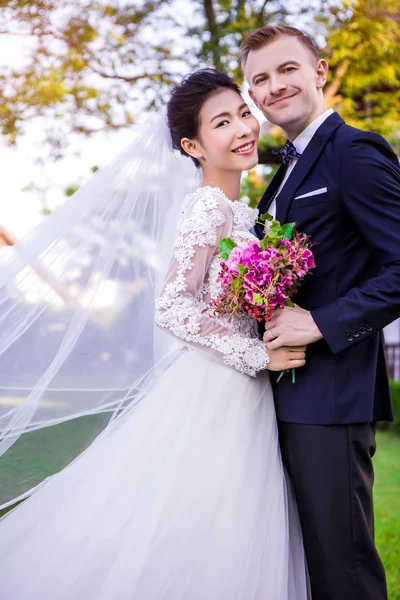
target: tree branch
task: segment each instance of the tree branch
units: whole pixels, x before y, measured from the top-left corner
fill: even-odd
[[[213,55],[215,68],[222,71],[223,69],[219,47],[219,33],[217,24],[216,20],[216,16],[213,4],[213,0],[203,0],[203,2],[206,20],[208,25],[208,29],[211,35],[211,50]]]
[[[243,15],[245,10],[245,6],[246,0],[238,0],[237,5],[236,12],[237,18],[239,18]]]
[[[140,80],[147,79],[154,79],[159,80],[161,76],[159,73],[155,73],[149,74],[144,73],[140,75],[134,76],[127,76],[116,73],[108,73],[100,69],[91,66],[92,71],[103,78],[110,79],[115,79],[123,81],[129,83],[134,83]],[[170,76],[163,73],[162,78],[165,83],[170,84],[174,83]]]
[[[25,38],[32,37],[33,35],[33,34],[29,32],[24,33],[22,32],[13,32],[6,30],[0,30],[0,35],[8,35],[12,36],[27,37]]]
[[[257,19],[258,21],[263,18],[264,12],[264,11],[269,0],[265,0],[263,4],[261,9],[260,10],[257,15]]]
[[[332,100],[339,90],[342,82],[343,78],[347,71],[349,66],[349,59],[345,59],[339,66],[336,70],[333,80],[330,83],[325,89],[324,96],[327,101]]]

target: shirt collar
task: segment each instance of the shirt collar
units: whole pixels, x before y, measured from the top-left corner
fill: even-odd
[[[334,113],[334,111],[332,108],[327,110],[318,117],[307,126],[293,141],[294,145],[298,153],[302,154],[313,137],[317,130],[322,124],[330,115]]]

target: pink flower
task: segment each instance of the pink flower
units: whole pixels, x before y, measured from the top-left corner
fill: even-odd
[[[285,239],[275,240],[266,238],[270,243],[263,249],[258,240],[248,240],[244,241],[232,249],[227,260],[221,262],[221,269],[218,280],[222,287],[222,291],[217,299],[212,305],[215,315],[227,315],[230,320],[241,313],[245,312],[260,320],[269,319],[272,311],[277,307],[283,307],[288,299],[295,293],[303,278],[315,265],[313,254],[309,248],[309,238],[303,234],[296,234],[292,240]]]

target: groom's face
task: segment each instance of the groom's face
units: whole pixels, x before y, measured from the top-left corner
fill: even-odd
[[[304,46],[297,38],[289,36],[282,36],[260,49],[249,53],[244,69],[245,75],[250,87],[250,95],[255,103],[269,121],[281,127],[287,134],[289,138],[293,139],[318,116],[323,112],[325,107],[322,90],[326,80],[328,67],[325,61],[318,61],[311,51]]]

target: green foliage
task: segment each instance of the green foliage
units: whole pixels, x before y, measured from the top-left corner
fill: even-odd
[[[399,147],[400,117],[399,109],[400,103],[400,54],[399,50],[400,30],[400,8],[398,0],[344,0],[342,10],[336,9],[334,25],[327,39],[326,53],[331,69],[331,73],[327,93],[329,101],[350,125],[374,131],[383,135],[393,144]]]
[[[292,239],[294,230],[296,225],[296,222],[281,225],[279,221],[272,218],[272,216],[267,213],[265,213],[258,218],[258,222],[262,224],[266,221],[270,222],[268,230],[263,239],[260,243],[261,248],[265,249],[267,247],[276,247],[280,246],[280,240]],[[281,246],[285,247],[284,245]]]
[[[296,224],[295,222],[291,223],[288,223],[283,225],[282,228],[283,236],[282,234],[282,239],[286,240],[290,240],[292,238],[294,229]]]
[[[377,432],[377,451],[374,457],[375,480],[374,491],[375,523],[375,541],[386,571],[389,600],[400,600],[400,543],[400,471],[399,467],[400,459],[400,439],[389,433]]]
[[[240,290],[242,283],[241,277],[238,277],[232,281],[232,289],[235,294]]]
[[[263,213],[263,214],[259,216],[259,221],[264,222],[264,224],[267,220],[268,222],[273,221],[273,216],[271,214],[267,213]]]
[[[298,14],[316,12],[302,1],[289,9],[285,0],[189,0],[184,7],[175,0],[106,0],[1,0],[0,34],[17,33],[35,43],[31,56],[23,67],[1,67],[0,72],[0,132],[14,145],[30,120],[37,117],[48,117],[58,125],[42,129],[53,158],[58,158],[64,153],[71,133],[89,135],[103,129],[110,131],[132,124],[139,111],[161,106],[168,96],[172,85],[181,79],[184,73],[206,66],[213,66],[232,75],[241,83],[243,78],[238,59],[239,45],[248,32],[269,23],[281,23]]]
[[[262,136],[259,140],[258,149],[262,151],[266,151],[280,148],[285,145],[286,140],[286,136],[279,129],[279,133],[276,137],[268,136]],[[279,157],[279,165],[281,161]]]
[[[350,124],[382,133],[394,144],[398,144],[400,91],[400,54],[398,50],[400,23],[398,0],[344,0],[332,3],[318,2],[311,5],[302,0],[292,3],[276,0],[189,0],[184,9],[174,0],[90,0],[1,0],[0,34],[16,33],[34,42],[32,53],[23,66],[13,67],[7,66],[0,68],[0,133],[14,145],[30,120],[39,117],[49,117],[50,127],[42,127],[44,139],[54,159],[63,155],[73,133],[89,135],[101,130],[113,130],[131,125],[139,112],[165,104],[172,86],[187,72],[206,66],[213,66],[234,76],[240,84],[243,80],[238,55],[240,43],[249,32],[267,24],[295,23],[300,15],[309,32],[324,45],[324,38],[328,41],[324,53],[332,66],[326,93],[327,100]],[[276,127],[273,133],[260,141],[260,163],[273,163],[270,150],[280,146],[285,139]],[[247,193],[252,206],[256,205],[261,191],[252,182]]]
[[[400,381],[390,380],[390,389],[392,400],[394,412],[394,422],[387,422],[385,421],[377,423],[377,429],[384,431],[390,431],[400,437]]]
[[[197,14],[201,17],[197,26],[191,28],[188,33],[200,41],[200,50],[195,58],[194,65],[197,69],[198,59],[208,65],[213,65],[218,69],[233,75],[238,82],[243,82],[243,76],[238,59],[238,52],[241,41],[252,31],[269,24],[277,24],[286,22],[289,15],[293,16],[307,12],[311,12],[309,7],[301,2],[288,8],[288,3],[283,0],[194,0],[194,4],[197,5]]]
[[[393,404],[394,412],[394,428],[396,433],[400,436],[400,381],[391,380],[390,384],[392,400]]]
[[[272,178],[277,170],[278,166],[274,165],[269,167],[263,167],[263,171],[260,175],[256,169],[248,171],[242,179],[240,195],[242,197],[248,198],[249,206],[253,207],[257,207],[263,194]]]
[[[79,186],[75,185],[69,185],[64,191],[65,196],[69,197],[73,195],[79,188]]]
[[[285,301],[284,305],[288,307],[294,308],[295,306],[295,304],[289,299]]]
[[[60,122],[58,126],[46,131],[46,138],[56,158],[63,153],[68,134],[72,132],[88,135],[102,129],[113,130],[133,122],[135,109],[139,101],[147,94],[147,106],[160,104],[162,95],[169,89],[172,81],[170,40],[163,42],[163,25],[159,20],[169,4],[169,0],[137,0],[129,2],[93,0],[89,1],[75,0],[3,0],[0,18],[0,34],[15,33],[35,43],[30,57],[22,67],[2,67],[0,71],[0,130],[10,143],[15,143],[28,121],[33,118],[47,116]],[[149,28],[158,34],[150,37]],[[179,62],[179,56],[173,56],[175,64]]]
[[[223,260],[227,260],[232,249],[238,245],[230,238],[225,238],[220,241],[219,246],[219,251],[221,256]]]

